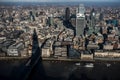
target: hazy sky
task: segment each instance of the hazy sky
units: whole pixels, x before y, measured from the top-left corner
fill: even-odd
[[[77,1],[95,1],[99,2],[108,1],[113,1],[111,2],[115,1],[113,2],[118,1],[120,2],[120,0],[0,0],[0,2],[19,2],[17,1],[22,2],[70,2],[74,1],[72,2]]]

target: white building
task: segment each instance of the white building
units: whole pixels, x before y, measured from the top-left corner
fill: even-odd
[[[82,52],[81,56],[81,60],[93,60],[93,54],[83,54]]]
[[[113,45],[104,45],[104,49],[107,50],[113,50]]]
[[[50,49],[48,48],[42,48],[42,57],[50,57]]]

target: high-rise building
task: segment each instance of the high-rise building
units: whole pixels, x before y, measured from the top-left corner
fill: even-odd
[[[35,17],[32,11],[29,12],[30,19],[31,21],[35,21]]]
[[[48,16],[48,24],[49,26],[53,26],[54,24],[53,15],[52,14]]]
[[[80,4],[78,9],[78,13],[85,14],[85,9],[84,4]]]
[[[79,7],[76,12],[76,36],[79,37],[81,36],[79,35],[83,35],[85,24],[85,8],[83,4],[80,4]]]
[[[89,32],[91,35],[94,31],[95,33],[95,28],[96,20],[95,15],[96,17],[96,13],[94,9],[95,8],[93,8],[90,15],[90,23]]]
[[[99,20],[102,21],[103,19],[103,13],[100,13]]]
[[[65,20],[68,21],[69,21],[70,17],[70,10],[68,6],[65,11]]]

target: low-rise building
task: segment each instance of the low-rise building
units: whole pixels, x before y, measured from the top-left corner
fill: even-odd
[[[81,60],[93,60],[93,54],[83,54],[82,52],[81,56]]]
[[[28,51],[28,56],[31,56],[32,54],[32,45],[29,44],[28,46],[28,50],[27,53]]]
[[[2,43],[1,44],[2,48],[1,46],[3,52],[7,53],[7,51],[8,47],[15,43],[15,41],[11,40],[7,40]]]
[[[97,58],[119,58],[120,56],[120,52],[110,51],[112,52],[108,51],[104,51],[106,52],[100,51],[99,52],[95,52],[94,57]]]
[[[50,57],[50,49],[48,48],[42,48],[42,57]]]
[[[104,50],[113,50],[113,45],[111,45],[107,44],[109,45],[104,45]]]
[[[7,55],[10,56],[21,56],[22,53],[20,53],[22,49],[23,51],[24,47],[24,44],[21,42],[17,42],[19,43],[16,43],[8,47],[7,51]]]
[[[87,49],[99,49],[99,46],[97,44],[93,43],[89,43],[87,46]]]
[[[65,46],[63,47],[55,47],[54,52],[54,57],[67,57],[67,47]]]

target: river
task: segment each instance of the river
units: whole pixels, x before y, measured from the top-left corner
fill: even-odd
[[[43,61],[41,64],[41,62],[36,65],[36,67],[34,67],[33,71],[32,71],[28,80],[120,80],[120,63],[118,62],[111,62],[107,63],[103,62],[99,63],[94,63],[94,67],[86,67],[85,68],[84,63],[79,64],[81,65],[76,65],[76,62],[69,62],[53,61]],[[105,65],[107,64],[112,64],[109,66]]]
[[[43,62],[38,61],[37,65],[35,66],[29,76],[28,80],[120,80],[120,62],[96,62],[94,63],[94,67],[85,67],[85,63],[83,62],[80,63],[80,65],[77,65],[75,64],[79,62],[75,62],[59,61],[41,61]],[[0,61],[0,80],[15,80],[16,73],[17,74],[23,74],[21,73],[20,72],[21,68],[23,67],[26,61],[27,60],[20,60],[12,61],[8,60],[10,61]],[[106,64],[112,64],[108,66]]]

